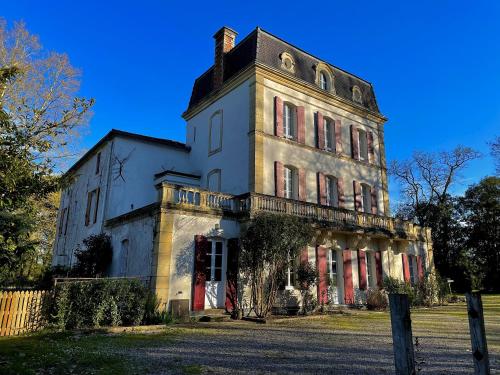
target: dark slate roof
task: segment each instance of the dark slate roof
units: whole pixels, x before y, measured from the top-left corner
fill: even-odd
[[[115,129],[112,129],[102,138],[89,150],[77,161],[68,170],[65,174],[66,175],[70,174],[76,170],[94,154],[102,145],[116,136],[121,136],[119,137],[137,140],[164,145],[170,147],[183,151],[190,152],[190,147],[185,144],[180,142],[167,139],[153,137],[124,131]]]
[[[315,67],[320,61],[326,64],[334,71],[335,81],[335,90],[337,95],[352,102],[352,88],[356,85],[361,89],[363,102],[362,106],[371,111],[379,112],[372,84],[368,82],[326,62],[317,58],[277,37],[257,27],[230,51],[225,55],[224,68],[224,82],[235,76],[245,68],[253,63],[257,62],[282,71],[291,74],[281,69],[280,53],[286,52],[292,55],[295,63],[295,71],[294,76],[309,83],[315,84]],[[188,110],[196,105],[213,91],[213,66],[195,80],[189,104]]]

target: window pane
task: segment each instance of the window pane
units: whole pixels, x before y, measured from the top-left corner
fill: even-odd
[[[222,255],[215,255],[215,267],[221,267],[222,265]]]
[[[221,255],[222,255],[222,251],[223,245],[222,247],[222,242],[217,242],[215,243],[216,249],[216,254]]]
[[[221,276],[222,272],[220,268],[216,268],[214,273],[214,277],[213,281],[221,281]]]

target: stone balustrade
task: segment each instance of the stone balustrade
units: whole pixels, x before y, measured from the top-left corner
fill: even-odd
[[[428,228],[423,228],[410,222],[386,216],[371,214],[295,200],[255,193],[248,193],[238,196],[210,191],[196,187],[172,184],[164,182],[158,186],[162,205],[187,210],[198,210],[224,214],[231,214],[251,217],[260,212],[267,212],[293,215],[328,225],[334,226],[340,230],[345,229],[361,228],[368,231],[379,231],[384,237],[384,231],[388,237],[404,238],[408,239],[425,238],[429,235]]]

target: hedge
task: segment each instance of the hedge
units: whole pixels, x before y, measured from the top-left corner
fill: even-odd
[[[52,301],[48,307],[48,317],[50,322],[57,327],[63,329],[96,328],[103,326],[138,325],[142,322],[145,312],[149,291],[139,280],[131,279],[95,279],[97,280],[68,282],[59,284],[54,288]]]

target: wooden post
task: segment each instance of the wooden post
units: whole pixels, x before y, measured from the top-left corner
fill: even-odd
[[[393,341],[394,357],[396,373],[398,375],[412,375],[416,374],[415,367],[415,362],[410,313],[408,298],[407,294],[389,294],[392,333]]]
[[[466,293],[466,295],[470,333],[474,366],[474,374],[479,375],[485,375],[490,374],[489,360],[488,355],[487,342],[485,332],[483,310],[481,294],[477,292],[470,293]]]

